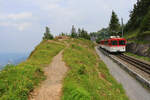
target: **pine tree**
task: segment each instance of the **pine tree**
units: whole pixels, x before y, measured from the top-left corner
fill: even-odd
[[[133,31],[140,28],[142,25],[141,25],[145,17],[148,13],[150,9],[149,10],[150,6],[150,0],[137,0],[137,2],[134,6],[134,8],[130,13],[130,18],[127,24],[126,25],[125,29],[128,33],[128,31]]]
[[[67,35],[63,32],[59,35],[61,36],[65,36]]]
[[[46,40],[53,39],[53,35],[50,33],[50,30],[47,26],[46,28],[46,32],[44,33],[43,40]]]
[[[80,36],[80,38],[82,38],[90,40],[90,36],[87,31],[84,30],[84,27],[81,31]]]
[[[148,13],[146,16],[145,16],[141,24],[140,32],[150,31],[150,9]]]
[[[76,30],[74,26],[75,25],[72,25],[71,34],[72,39],[73,38],[77,38],[77,35]]]
[[[112,13],[112,14],[109,26],[109,29],[111,33],[111,35],[117,35],[118,31],[119,33],[120,25],[119,20],[117,16],[113,10]]]
[[[78,28],[78,37],[81,37],[81,30],[82,29]]]

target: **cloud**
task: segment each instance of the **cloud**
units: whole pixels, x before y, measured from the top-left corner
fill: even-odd
[[[25,23],[17,24],[18,30],[23,31],[28,28],[32,26],[32,23],[27,22],[23,22]]]
[[[37,5],[42,12],[42,13],[46,13],[44,14],[48,16],[43,18],[49,19],[49,23],[48,23],[53,29],[55,34],[57,34],[61,32],[62,31],[69,32],[72,25],[73,24],[78,27],[84,27],[89,31],[95,31],[100,29],[100,27],[106,27],[106,25],[108,18],[111,13],[112,10],[107,5],[103,0],[96,0],[92,1],[88,0],[58,0],[54,2],[54,0],[47,0],[44,2],[38,3]],[[38,0],[39,2],[42,0]],[[101,25],[102,24],[104,25]]]
[[[1,21],[0,26],[11,28],[9,27],[14,28],[20,31],[23,31],[28,28],[33,24],[29,22],[16,23],[10,22],[2,22]]]
[[[10,14],[6,16],[8,19],[19,20],[25,19],[29,19],[33,17],[32,14],[33,13],[27,12],[21,12],[23,13],[14,14]]]
[[[55,34],[59,33],[63,31],[68,31],[72,24],[74,24],[79,27],[84,27],[89,31],[94,31],[98,30],[103,27],[107,27],[110,19],[111,11],[114,10],[117,14],[120,20],[120,17],[124,17],[125,22],[127,22],[129,13],[128,13],[131,7],[136,0],[127,1],[123,0],[115,0],[117,1],[111,0],[107,0],[109,1],[103,0],[43,0],[25,0],[17,1],[19,0],[15,0],[12,2],[17,2],[18,5],[22,5],[25,7],[27,7],[27,9],[32,11],[32,13],[29,12],[10,14],[6,17],[13,20],[31,19],[32,17],[34,20],[33,15],[34,15],[38,18],[37,23],[38,21],[40,25],[48,25],[53,28]],[[26,5],[30,5],[30,7],[34,7],[32,9],[28,9],[28,6]],[[65,26],[63,25],[65,22]],[[10,0],[9,0],[10,2],[12,1]]]
[[[32,22],[31,19],[32,21],[33,17],[32,13],[28,12],[20,12],[22,13],[18,13],[4,14],[0,14],[0,26],[6,27],[9,28],[14,28],[20,31],[23,31],[27,29],[31,26],[32,26]],[[29,22],[30,20],[31,22]]]
[[[8,14],[4,13],[0,13],[0,20],[5,20],[3,19],[12,20],[18,20],[31,19],[33,16],[31,12],[22,12],[20,13],[12,13]]]
[[[75,25],[76,28],[80,27],[80,28],[84,27],[88,32],[96,31],[108,26],[112,10],[114,10],[117,14],[119,18],[123,17],[126,23],[129,18],[129,11],[133,8],[133,4],[138,0],[0,0],[0,35],[1,33],[0,40],[0,47],[2,48],[0,51],[17,51],[24,52],[26,48],[32,48],[38,43],[41,41],[45,28],[43,27],[47,26],[50,27],[52,35],[57,35],[62,32],[70,32],[71,26]],[[10,46],[15,49],[9,49]],[[19,45],[21,46],[16,46]]]

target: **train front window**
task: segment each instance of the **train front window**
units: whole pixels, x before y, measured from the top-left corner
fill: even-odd
[[[119,43],[119,45],[125,45],[125,41],[124,40],[120,40]]]
[[[118,45],[117,41],[115,40],[110,42],[112,42],[112,45]]]

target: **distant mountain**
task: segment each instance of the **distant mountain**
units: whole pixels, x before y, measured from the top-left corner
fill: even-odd
[[[5,66],[7,64],[12,64],[16,65],[21,62],[26,60],[29,54],[30,53],[26,54],[28,53],[0,53],[0,69],[4,67],[2,66]]]
[[[2,64],[1,66],[0,64],[0,71],[3,67]]]
[[[14,59],[9,60],[9,63],[16,65],[23,61],[25,61],[27,58],[27,56],[23,56],[25,57],[21,57]]]

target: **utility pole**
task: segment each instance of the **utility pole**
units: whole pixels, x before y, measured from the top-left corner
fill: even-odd
[[[124,27],[123,22],[123,18],[121,18],[122,28],[122,38],[124,34]]]
[[[103,32],[102,31],[103,35],[104,40],[105,38],[105,33]]]

